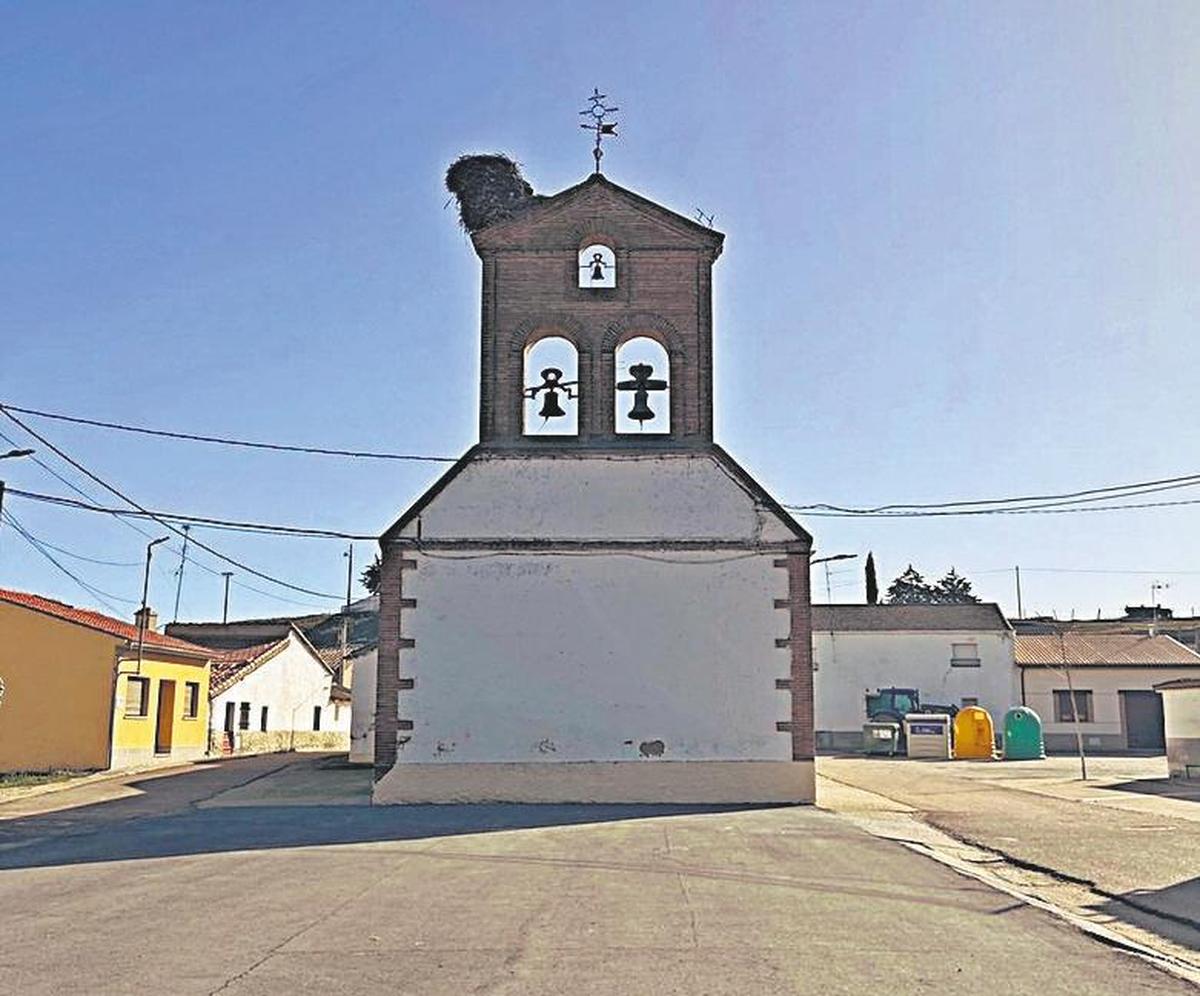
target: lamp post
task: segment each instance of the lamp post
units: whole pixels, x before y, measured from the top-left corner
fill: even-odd
[[[4,459],[24,457],[32,455],[35,451],[32,449],[13,449],[0,455],[0,459]],[[2,513],[5,488],[5,482],[0,478],[0,513]]]
[[[157,545],[167,542],[170,537],[165,536],[154,540],[147,544],[143,591],[140,609],[138,613],[138,647],[137,674],[140,674],[143,661],[144,642],[145,632],[148,620],[148,608],[147,604],[150,573],[153,548]]]
[[[859,554],[853,553],[842,553],[821,558],[810,560],[810,567],[817,564],[824,564],[827,595],[827,602],[832,603],[830,571],[828,565],[831,562],[852,559],[856,559]]]

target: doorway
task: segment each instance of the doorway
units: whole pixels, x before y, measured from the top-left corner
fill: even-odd
[[[1160,694],[1154,691],[1132,690],[1120,692],[1126,737],[1126,745],[1128,749],[1165,751],[1165,734],[1162,699]]]
[[[154,750],[156,754],[170,754],[172,746],[173,725],[175,696],[175,680],[161,679],[159,683],[159,695],[156,719],[155,742]]]

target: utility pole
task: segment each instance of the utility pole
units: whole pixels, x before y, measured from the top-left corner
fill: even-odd
[[[352,594],[353,572],[353,543],[350,543],[347,551],[344,555],[348,560],[346,598],[344,610],[342,614],[340,633],[341,651],[337,679],[340,684],[344,679],[344,669],[348,648],[349,626],[349,617]]]
[[[184,571],[186,561],[188,546],[190,525],[183,525],[184,539],[181,552],[180,563],[177,572],[177,584],[172,622],[177,622],[181,595]]]
[[[157,545],[167,542],[171,537],[165,536],[151,541],[147,546],[143,590],[141,605],[138,615],[138,645],[137,674],[140,674],[143,662],[144,642],[145,633],[148,620],[148,589],[153,548]]]
[[[1020,570],[1019,566],[1014,566],[1016,590],[1017,614],[1018,619],[1024,618],[1023,613],[1020,574]]]
[[[1064,630],[1059,626],[1056,630],[1059,641],[1060,655],[1062,669],[1065,674],[1077,747],[1081,770],[1081,780],[1086,781],[1087,777],[1086,757],[1084,747],[1070,665],[1067,658]]]
[[[223,624],[227,623],[228,619],[229,596],[230,586],[230,580],[233,574],[231,571],[226,571],[221,573],[224,579],[224,587]]]

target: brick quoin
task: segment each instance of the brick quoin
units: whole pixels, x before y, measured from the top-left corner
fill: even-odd
[[[814,686],[812,662],[812,619],[810,593],[810,552],[793,552],[787,556],[790,610],[791,692],[791,727],[793,760],[809,760],[815,757],[814,706]]]
[[[379,595],[379,629],[376,680],[377,684],[375,730],[375,778],[379,779],[395,764],[397,751],[398,715],[398,695],[400,688],[400,662],[402,611],[402,578],[405,561],[403,548],[393,544],[382,544]]]

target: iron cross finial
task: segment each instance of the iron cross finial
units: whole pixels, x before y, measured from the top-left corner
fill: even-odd
[[[600,175],[603,152],[601,147],[602,137],[610,135],[617,138],[616,129],[618,122],[606,122],[607,115],[620,111],[618,107],[610,107],[605,105],[606,95],[599,92],[598,88],[594,88],[593,94],[588,98],[590,106],[579,112],[581,116],[591,117],[591,123],[583,123],[580,127],[593,132],[595,136],[593,155],[595,162],[595,173]]]

